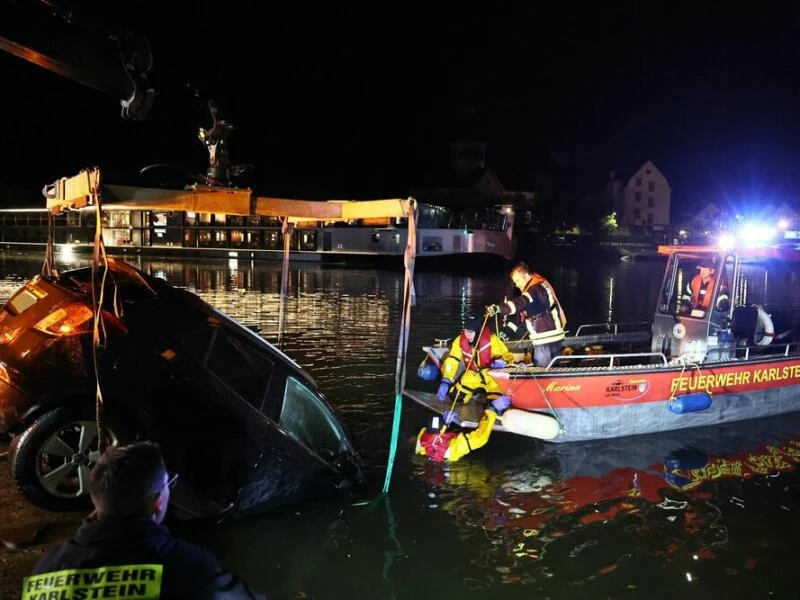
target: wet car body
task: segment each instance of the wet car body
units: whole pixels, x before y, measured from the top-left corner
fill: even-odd
[[[172,506],[187,516],[209,517],[266,510],[360,482],[364,477],[361,462],[347,435],[315,382],[299,365],[263,338],[208,305],[194,294],[147,275],[125,263],[109,258],[107,270],[88,267],[58,274],[36,276],[12,296],[0,312],[0,433],[12,436],[9,460],[15,482],[31,501],[46,508],[61,510],[87,506],[85,478],[98,453],[98,422],[110,443],[120,444],[139,439],[152,439],[161,445],[168,468],[181,476],[172,496]],[[95,305],[101,317],[94,326]]]

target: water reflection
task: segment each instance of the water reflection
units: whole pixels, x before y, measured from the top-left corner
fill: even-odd
[[[676,567],[684,575],[696,568],[698,561],[719,560],[725,573],[738,574],[753,570],[757,562],[771,556],[770,545],[783,534],[767,527],[751,538],[739,536],[743,524],[752,531],[751,517],[770,506],[770,511],[790,513],[797,508],[800,447],[800,414],[729,425],[598,442],[524,445],[518,440],[505,440],[502,456],[496,444],[489,459],[447,466],[421,461],[415,471],[434,491],[428,495],[430,506],[449,512],[464,544],[484,547],[471,561],[476,568],[487,570],[483,584],[527,583],[543,593],[578,588],[603,577],[616,578],[623,567],[632,587],[641,586],[632,570],[648,564]]]

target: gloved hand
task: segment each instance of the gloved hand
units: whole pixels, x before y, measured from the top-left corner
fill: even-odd
[[[499,314],[500,314],[500,309],[499,305],[494,304],[492,305],[487,305],[485,315],[488,316],[493,316]]]
[[[458,415],[456,411],[451,411],[447,410],[449,411],[444,411],[443,416],[443,420],[445,425],[450,425],[459,421]]]
[[[437,392],[437,396],[440,401],[444,401],[446,399],[447,395],[451,382],[446,379],[442,379]]]
[[[511,400],[506,396],[504,395],[497,398],[491,402],[489,408],[495,411],[499,415],[503,414],[511,405]]]
[[[490,367],[492,368],[499,369],[503,368],[507,366],[507,362],[505,360],[501,359],[496,359],[491,362]]]

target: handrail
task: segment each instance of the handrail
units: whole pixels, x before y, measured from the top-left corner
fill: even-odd
[[[608,369],[613,368],[615,359],[624,358],[655,358],[660,360],[664,365],[668,364],[668,360],[663,352],[644,352],[640,353],[615,353],[611,354],[567,355],[556,355],[545,368],[546,371],[556,367],[554,365],[559,362],[570,360],[592,360],[597,361],[601,359],[608,359]]]
[[[787,357],[792,354],[800,352],[800,341],[791,341],[783,344],[757,345],[733,346],[726,348],[717,347],[708,349],[703,361],[710,360],[713,362],[721,362],[734,358],[744,360],[748,360],[770,356],[782,356]],[[721,354],[725,351],[733,355],[728,358],[723,358]],[[757,351],[751,358],[751,350]],[[744,351],[743,356],[737,356],[742,351]],[[717,356],[716,360],[710,358],[715,355]]]
[[[620,329],[629,327],[633,329],[634,327],[640,329],[645,326],[649,329],[652,324],[650,321],[641,321],[639,322],[607,323],[581,324],[577,329],[574,335],[576,337],[580,336],[583,329],[587,329],[590,333],[594,329],[598,329],[604,332],[612,333],[616,334],[620,332]]]

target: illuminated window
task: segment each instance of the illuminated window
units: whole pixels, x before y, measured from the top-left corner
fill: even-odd
[[[130,226],[130,213],[127,211],[108,211],[108,227],[126,227]]]

